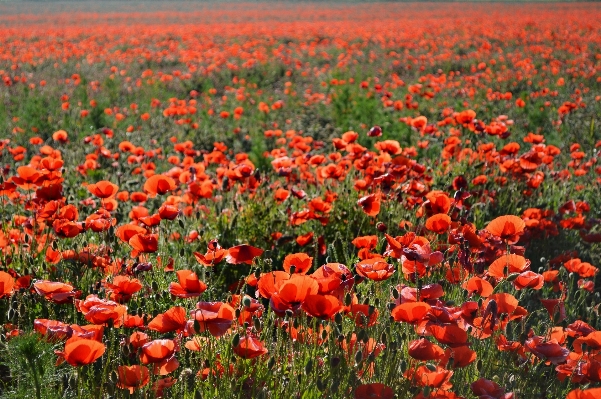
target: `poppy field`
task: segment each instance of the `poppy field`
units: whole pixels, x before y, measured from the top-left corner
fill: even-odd
[[[0,398],[236,398],[601,399],[601,223],[601,5],[593,3],[508,4],[448,3],[101,3],[0,4]]]

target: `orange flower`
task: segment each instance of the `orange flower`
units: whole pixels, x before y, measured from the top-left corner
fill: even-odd
[[[225,334],[230,327],[235,317],[235,310],[229,305],[222,302],[199,302],[194,310],[191,311],[192,318],[198,322],[200,327],[200,332],[203,332],[207,330],[215,337],[219,337]]]
[[[170,332],[183,330],[186,325],[187,320],[186,316],[188,315],[184,307],[173,307],[164,313],[157,315],[154,319],[150,321],[148,325],[148,329],[164,334]]]
[[[262,342],[252,336],[247,335],[240,338],[238,345],[233,348],[234,353],[239,356],[245,359],[250,359],[258,357],[267,354],[268,350],[264,346]]]
[[[355,270],[359,276],[368,278],[375,281],[382,281],[387,279],[393,275],[395,271],[394,267],[386,262],[381,258],[369,258],[371,259],[366,259],[360,262],[355,265]]]
[[[414,324],[420,321],[427,315],[431,308],[427,303],[421,302],[407,302],[409,303],[404,303],[397,306],[392,310],[391,314],[395,321],[400,322],[405,322],[409,323]]]
[[[154,175],[147,180],[144,185],[144,191],[150,195],[151,197],[155,197],[157,194],[162,195],[166,193],[175,189],[176,185],[175,181],[171,178],[166,176],[160,175]]]
[[[4,298],[3,297],[12,295],[15,282],[12,276],[6,272],[0,271],[0,298]]]
[[[599,388],[591,388],[583,390],[579,389],[575,389],[569,392],[569,393],[566,398],[567,399],[597,399],[601,397],[601,387]]]
[[[380,211],[381,202],[381,198],[380,194],[372,194],[363,197],[358,200],[357,203],[363,210],[368,216],[374,217],[378,215]]]
[[[119,188],[117,185],[112,183],[108,181],[100,181],[96,183],[87,185],[87,188],[89,192],[97,197],[102,199],[111,198],[116,194]]]
[[[308,295],[302,304],[302,308],[309,316],[324,319],[330,319],[343,308],[339,300],[335,296],[315,294],[313,295]]]
[[[73,290],[73,286],[65,283],[48,281],[38,281],[33,284],[33,286],[36,292],[40,295],[44,295],[45,299],[53,302],[59,304],[67,303],[72,301],[76,294],[77,293]]]
[[[232,264],[239,264],[243,263],[248,264],[252,264],[254,258],[263,255],[263,250],[246,244],[242,244],[231,248],[228,250],[228,254],[226,257],[226,262]]]
[[[393,389],[381,383],[372,383],[370,384],[365,384],[359,385],[356,389],[354,393],[354,399],[391,399],[394,397],[394,393]]]
[[[136,234],[129,239],[129,243],[134,250],[145,253],[152,253],[157,251],[158,247],[158,235],[154,234]]]
[[[160,363],[166,360],[171,357],[174,353],[176,349],[176,345],[174,341],[169,339],[157,339],[144,344],[141,348],[142,353],[141,354],[140,359],[143,364]]]
[[[64,358],[71,366],[80,366],[90,364],[94,362],[104,354],[106,347],[104,344],[92,339],[85,339],[78,337],[73,337],[68,339],[65,345],[64,352]]]
[[[437,360],[442,359],[445,353],[443,349],[439,346],[430,342],[430,341],[425,338],[420,338],[409,343],[408,350],[408,354],[415,359],[424,361]]]
[[[122,389],[128,389],[131,395],[135,390],[147,385],[150,379],[150,374],[148,368],[144,366],[136,365],[131,366],[119,366],[117,371],[118,375],[118,381],[117,386]]]
[[[451,218],[446,214],[435,214],[427,219],[425,225],[427,229],[437,234],[443,234],[448,230],[451,225]]]
[[[515,244],[519,240],[519,236],[523,234],[525,227],[525,223],[520,217],[509,215],[496,218],[487,225],[486,230],[490,232],[493,235],[507,241],[508,244]]]
[[[283,267],[286,272],[289,273],[291,272],[291,267],[294,267],[294,273],[302,274],[306,274],[311,268],[313,264],[313,258],[304,253],[297,253],[295,254],[290,254],[286,256],[283,263]]]
[[[200,296],[207,288],[207,286],[204,282],[200,281],[196,273],[190,270],[181,270],[176,272],[179,283],[172,282],[169,287],[169,291],[172,295],[183,298],[188,298]]]

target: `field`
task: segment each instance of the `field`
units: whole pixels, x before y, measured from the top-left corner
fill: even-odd
[[[324,3],[66,2],[62,3],[0,3],[0,398],[235,398],[596,399],[601,397],[601,276],[601,162],[601,3]]]

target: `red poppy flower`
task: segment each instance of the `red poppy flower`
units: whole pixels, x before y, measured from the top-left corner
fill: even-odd
[[[231,248],[228,250],[228,254],[226,257],[226,262],[232,264],[239,264],[243,263],[248,264],[252,264],[254,258],[263,255],[263,250],[246,244],[242,244]]]
[[[505,395],[505,390],[496,383],[492,381],[482,378],[481,378],[476,381],[470,385],[470,387],[474,395],[481,399],[509,399],[513,398],[513,394],[509,394]]]
[[[126,276],[116,276],[111,283],[106,283],[105,285],[109,291],[111,291],[109,298],[117,302],[122,303],[129,301],[131,299],[132,295],[139,291],[143,286],[140,280],[134,278],[130,278]]]
[[[120,238],[124,242],[128,242],[134,236],[138,234],[146,234],[147,230],[140,226],[132,224],[126,224],[121,226],[116,230],[115,235]]]
[[[443,358],[445,351],[439,346],[430,342],[427,338],[420,338],[409,343],[408,354],[415,359],[425,361],[435,360],[439,360]]]
[[[21,188],[28,190],[34,188],[39,185],[44,178],[39,171],[32,167],[28,166],[21,166],[17,168],[17,172],[18,176],[13,176],[11,180],[15,184]]]
[[[224,335],[231,326],[233,321],[235,318],[235,310],[229,305],[222,302],[199,302],[194,310],[191,311],[192,318],[197,321],[200,327],[200,332],[209,331],[212,336],[217,337]]]
[[[414,324],[422,320],[431,309],[430,305],[424,302],[412,302],[410,303],[404,303],[397,306],[392,310],[391,314],[395,321],[400,322],[405,322]]]
[[[599,388],[591,388],[583,390],[579,389],[576,389],[569,392],[566,398],[567,399],[597,399],[601,397],[601,387]]]
[[[234,353],[239,356],[245,359],[250,359],[258,357],[267,354],[268,350],[264,346],[262,342],[251,336],[247,335],[240,338],[238,345],[233,348]]]
[[[81,366],[93,363],[104,354],[106,347],[104,344],[92,339],[83,339],[79,337],[73,337],[66,341],[64,352],[64,358],[71,366]]]
[[[486,230],[490,232],[493,235],[505,240],[510,244],[515,244],[523,233],[525,228],[525,222],[519,217],[511,215],[507,215],[496,218],[487,225]]]
[[[150,321],[148,325],[148,329],[164,334],[170,332],[183,330],[186,325],[187,319],[187,313],[184,307],[173,307],[164,313],[157,315],[154,319]]]
[[[363,248],[374,249],[377,245],[378,241],[378,237],[374,235],[370,236],[364,236],[355,238],[352,242],[353,245],[358,248]]]
[[[162,195],[175,189],[176,185],[175,181],[171,178],[167,176],[159,175],[154,175],[147,180],[144,185],[144,191],[152,197],[156,196],[157,194]]]
[[[538,290],[542,288],[544,284],[544,279],[542,275],[535,273],[531,271],[525,271],[517,276],[517,278],[513,281],[514,287],[518,290],[529,288],[533,289]]]
[[[448,230],[451,225],[451,218],[446,214],[435,214],[427,219],[425,225],[427,229],[437,234],[443,234]]]
[[[387,279],[393,275],[395,271],[393,266],[385,261],[381,258],[370,258],[360,262],[355,265],[355,269],[358,275],[368,278],[375,281],[382,281]]]
[[[129,239],[129,243],[134,250],[145,253],[152,253],[157,251],[158,247],[158,234],[136,234]]]
[[[372,383],[370,384],[365,384],[359,385],[356,389],[354,393],[354,399],[392,399],[394,396],[394,391],[389,387],[381,383]]]
[[[501,278],[506,277],[510,274],[517,273],[521,273],[529,269],[530,264],[529,260],[520,255],[512,254],[505,254],[497,259],[489,266],[488,271],[489,275],[497,278]]]
[[[96,183],[87,185],[87,188],[89,192],[99,198],[104,199],[113,197],[117,192],[119,188],[117,185],[112,183],[108,181],[100,181]]]
[[[71,302],[77,293],[73,290],[73,286],[65,283],[48,281],[38,281],[33,284],[33,287],[38,294],[43,295],[46,299],[55,303],[61,304]]]
[[[176,349],[176,345],[174,341],[169,339],[158,339],[149,342],[145,344],[141,348],[141,354],[140,358],[141,362],[145,364],[154,363],[159,363],[171,357],[174,353]]]
[[[470,278],[467,282],[463,284],[463,288],[467,290],[468,292],[472,293],[474,292],[481,296],[485,298],[489,296],[493,293],[493,288],[491,284],[487,281],[479,277],[475,276]]]
[[[172,282],[169,287],[169,291],[172,295],[183,298],[188,298],[200,296],[207,288],[207,286],[204,282],[200,281],[196,273],[190,270],[181,270],[176,272],[179,283]]]
[[[283,263],[283,267],[286,272],[289,273],[291,272],[291,267],[294,267],[294,273],[302,274],[306,274],[311,268],[313,264],[313,258],[304,253],[297,253],[295,254],[290,254],[286,256]]]
[[[53,222],[52,226],[55,232],[59,237],[64,238],[71,238],[75,237],[80,234],[83,230],[82,224],[64,219],[57,219]]]
[[[131,366],[119,366],[117,371],[118,377],[118,381],[117,386],[122,389],[128,389],[131,395],[135,390],[147,385],[150,379],[150,374],[148,368],[144,366],[136,365]]]
[[[564,362],[567,358],[570,351],[558,344],[555,338],[545,342],[544,338],[539,336],[535,336],[525,341],[524,346],[526,350],[532,353],[539,358],[550,362],[556,365]]]
[[[350,313],[355,322],[356,326],[363,328],[374,326],[377,322],[379,313],[378,309],[372,306],[365,304],[352,304],[350,308]]]
[[[358,200],[357,203],[363,210],[368,216],[374,217],[378,215],[380,211],[381,202],[381,198],[380,194],[372,194],[363,197]]]
[[[15,282],[13,277],[9,274],[5,272],[1,271],[0,272],[0,298],[4,298],[3,297],[12,295]]]
[[[309,316],[324,319],[330,319],[343,308],[339,300],[335,296],[315,294],[313,295],[308,295],[302,303],[302,308]]]

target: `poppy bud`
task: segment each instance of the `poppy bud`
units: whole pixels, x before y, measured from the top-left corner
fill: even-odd
[[[234,347],[238,346],[238,345],[240,341],[240,336],[237,332],[237,334],[235,334],[232,340],[232,344]]]
[[[400,364],[400,369],[403,374],[406,372],[407,368],[407,362],[404,360],[402,360]]]
[[[276,362],[274,357],[272,355],[269,360],[267,366],[269,370],[270,368],[270,370],[274,367]]]
[[[423,389],[423,395],[426,399],[427,398],[430,396],[431,388],[429,386],[425,386]],[[434,371],[433,369],[432,371]]]
[[[307,362],[307,364],[305,366],[305,374],[310,374],[313,368],[313,363],[311,359],[310,358]]]
[[[352,302],[352,298],[350,294],[351,293],[346,293],[345,298],[345,302],[344,300],[345,306],[350,306]]]
[[[261,328],[261,322],[259,318],[254,317],[253,320],[254,322],[254,326],[255,330],[260,330]]]
[[[325,384],[321,378],[318,378],[317,382],[316,383],[317,388],[321,391],[324,391],[326,389],[326,385]]]
[[[334,319],[335,323],[338,324],[342,324],[342,317],[341,313],[336,313]]]
[[[380,126],[373,126],[369,131],[367,134],[370,137],[378,137],[382,135],[382,130]]]
[[[246,307],[250,307],[251,305],[251,298],[247,297],[244,297],[243,301],[242,302],[243,306]]]
[[[426,366],[428,369],[429,370],[433,372],[436,371],[436,366],[430,363],[427,363]]]

